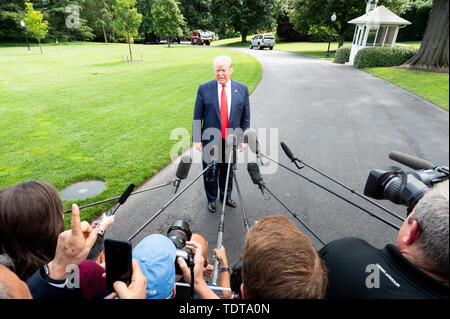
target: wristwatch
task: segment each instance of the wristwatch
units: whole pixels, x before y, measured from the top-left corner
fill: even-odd
[[[222,267],[221,269],[220,267],[220,272],[225,272],[226,271],[231,272],[231,269],[226,267]]]

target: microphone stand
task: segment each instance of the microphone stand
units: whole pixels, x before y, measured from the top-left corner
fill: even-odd
[[[218,229],[217,242],[216,248],[220,250],[222,245],[223,234],[224,228],[224,223],[225,209],[227,198],[228,185],[229,181],[230,169],[232,165],[232,162],[233,154],[235,151],[235,147],[233,144],[233,147],[229,154],[227,171],[225,187],[221,213],[219,225]],[[219,278],[219,262],[218,258],[216,258],[214,264],[213,277],[212,282],[215,286],[216,285]]]
[[[207,164],[207,167],[193,180],[180,191],[180,192],[170,199],[168,203],[167,203],[155,214],[142,226],[127,240],[130,241],[136,237],[139,232],[140,232],[158,216],[174,201],[182,194],[196,181],[208,170],[209,170],[212,165],[212,162],[211,164]]]
[[[243,218],[245,228],[247,232],[248,232],[250,228],[249,223],[245,210],[243,203],[242,197],[239,186],[238,181],[236,175],[236,168],[237,170],[236,164],[233,164],[233,176],[234,184],[235,184],[239,202]]]
[[[321,244],[325,246],[325,244],[309,227],[301,221],[301,219],[292,211],[279,199],[270,191],[264,183],[261,183],[261,186],[273,197],[296,219],[315,237]]]
[[[323,189],[341,199],[354,206],[367,213],[371,216],[394,228],[395,229],[399,230],[401,228],[400,227],[385,219],[377,215],[358,205],[338,194],[334,192],[326,187],[321,185],[301,174],[276,161],[274,160],[262,153],[259,153],[262,157],[266,158],[291,172],[301,177],[311,183]]]
[[[151,187],[143,190],[133,192],[129,195],[135,195],[144,192],[157,189],[163,187],[168,186],[174,183],[174,181],[169,181],[169,182]],[[122,196],[118,196],[111,198],[107,199],[97,202],[89,204],[79,207],[80,210],[86,208],[91,207],[96,205],[101,204],[118,199]],[[72,211],[72,209],[71,209],[64,211],[64,214],[71,213]]]
[[[292,157],[291,160],[299,170],[303,167],[299,166],[297,162],[299,162],[305,166],[309,168],[326,178],[330,180],[344,188],[348,190],[352,193],[367,201],[372,204],[388,213],[392,216],[397,218],[398,219],[403,222],[405,219],[398,215],[392,212],[388,209],[367,197],[361,194],[350,188],[338,181],[316,169],[299,159],[295,157]]]

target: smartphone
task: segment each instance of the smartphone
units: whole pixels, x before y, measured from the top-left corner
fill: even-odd
[[[132,273],[132,247],[130,242],[126,241],[111,239],[104,239],[104,246],[106,270],[106,285],[109,292],[114,292],[113,283],[117,281],[122,281],[128,285],[131,283]]]

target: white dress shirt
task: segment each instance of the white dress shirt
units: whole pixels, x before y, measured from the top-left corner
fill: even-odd
[[[229,80],[225,85],[225,90],[227,98],[228,115],[228,119],[230,118],[231,106],[231,80]],[[222,90],[222,86],[218,81],[218,93],[219,109],[221,109],[221,98]]]

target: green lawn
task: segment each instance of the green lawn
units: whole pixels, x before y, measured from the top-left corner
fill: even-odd
[[[384,68],[369,68],[363,69],[367,72],[381,78],[393,83],[403,88],[428,100],[448,111],[449,109],[449,73],[434,73],[418,71],[406,70],[394,68],[382,67]]]
[[[196,47],[179,47],[133,45],[135,59],[143,58],[143,62],[127,63],[121,61],[128,53],[128,46],[123,44],[80,44],[74,45],[44,46],[42,56],[37,46],[28,52],[25,47],[0,47],[0,176],[0,189],[26,180],[38,180],[48,182],[60,190],[75,182],[97,178],[106,182],[108,189],[96,197],[77,202],[81,205],[120,195],[131,182],[139,186],[170,162],[169,150],[177,141],[170,141],[170,132],[175,128],[186,128],[191,132],[193,110],[198,84],[213,79],[212,60],[216,55],[226,54],[232,57],[234,66],[233,78],[248,85],[252,92],[261,78],[262,68],[258,61],[249,55],[220,48]],[[106,204],[81,211],[84,219],[91,220],[112,204]],[[71,202],[64,202],[65,210],[71,206]]]

